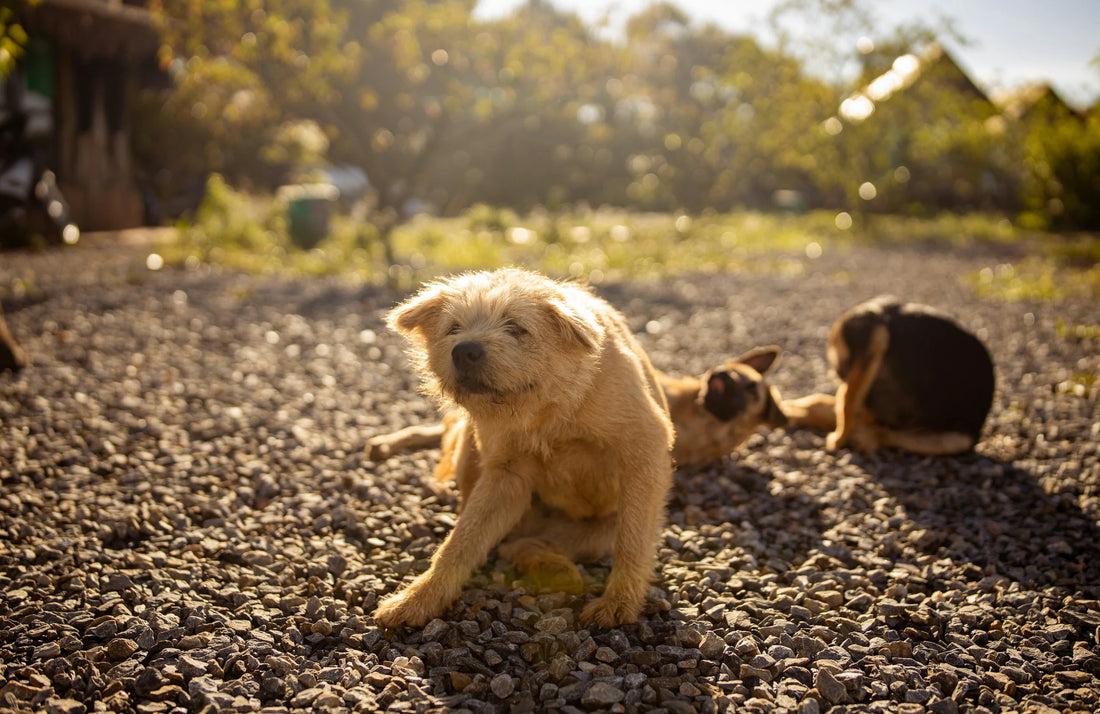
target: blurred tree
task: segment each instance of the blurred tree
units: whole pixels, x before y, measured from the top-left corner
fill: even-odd
[[[826,117],[836,94],[819,81],[805,77],[797,61],[774,50],[765,50],[752,37],[732,35],[713,25],[691,26],[682,12],[668,4],[658,4],[631,19],[627,24],[628,42],[634,56],[631,65],[644,88],[648,115],[638,141],[642,146],[628,159],[633,179],[628,192],[632,200],[655,209],[727,210],[736,206],[768,206],[778,189],[795,189],[803,193],[812,193],[808,173],[813,167],[812,145],[805,140],[814,126]]]
[[[27,42],[29,38],[20,20],[20,11],[31,5],[37,4],[38,0],[7,0],[0,4],[0,79],[7,75],[22,56]]]
[[[451,214],[477,202],[523,207],[605,202],[655,210],[768,207],[781,189],[794,189],[804,204],[908,212],[1016,206],[1024,179],[1037,187],[1041,167],[1066,166],[1062,190],[1089,171],[1068,161],[1084,138],[1032,138],[1032,155],[1064,156],[1056,161],[1030,160],[1030,179],[1021,171],[1023,144],[951,58],[920,53],[938,35],[963,43],[948,19],[934,27],[916,21],[871,36],[874,18],[865,0],[783,0],[770,18],[779,43],[774,49],[711,25],[697,26],[672,3],[656,3],[627,21],[625,42],[603,38],[572,13],[561,12],[548,0],[529,0],[500,21],[473,19],[474,0],[228,0],[216,3],[160,0],[165,40],[162,58],[177,80],[156,125],[142,135],[146,151],[189,171],[218,170],[238,183],[274,184],[305,148],[286,145],[304,127],[319,127],[326,139],[328,161],[362,167],[374,186],[377,201],[372,215],[390,258],[389,232],[415,198]],[[859,89],[842,102],[846,76],[858,77]],[[1035,188],[1033,202],[1057,205]],[[852,40],[838,48],[837,36]]]
[[[484,91],[495,84],[495,68],[485,60],[485,42],[471,16],[474,0],[291,0],[196,3],[185,0],[161,0],[165,42],[162,59],[175,69],[179,80],[172,100],[178,113],[190,109],[215,152],[234,151],[233,165],[255,172],[239,155],[262,156],[259,146],[268,144],[284,122],[312,118],[330,138],[329,160],[362,167],[372,183],[377,201],[372,214],[391,262],[390,232],[411,199],[424,197],[426,179],[438,163],[469,143],[499,113],[498,96]]]
[[[529,207],[538,203],[552,207],[597,196],[615,169],[608,146],[611,136],[609,125],[609,78],[619,75],[621,53],[593,36],[593,31],[574,14],[561,12],[544,0],[529,0],[509,16],[481,27],[477,36],[486,68],[481,73],[483,84],[477,88],[475,110],[492,128],[481,133],[451,156],[449,175],[438,182],[452,211],[477,202]]]
[[[1100,115],[1082,116],[1073,110],[1048,87],[1040,87],[1037,95],[1009,129],[1012,144],[1019,152],[1020,192],[1024,222],[1036,228],[1100,230]]]

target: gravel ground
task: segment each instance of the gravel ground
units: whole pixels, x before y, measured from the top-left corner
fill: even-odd
[[[924,301],[953,313],[985,339],[998,365],[998,393],[984,438],[974,455],[932,459],[894,453],[826,453],[819,433],[777,431],[753,437],[739,458],[676,474],[649,608],[639,623],[607,631],[580,627],[577,614],[607,576],[608,562],[584,570],[592,585],[585,598],[525,591],[499,560],[477,572],[457,605],[421,630],[381,631],[370,618],[376,602],[419,572],[454,521],[455,493],[428,482],[434,450],[369,463],[361,451],[369,435],[435,418],[383,316],[400,295],[326,280],[285,282],[198,270],[146,271],[143,247],[93,242],[59,254],[0,254],[0,286],[26,288],[5,298],[4,312],[34,364],[0,381],[0,712],[395,711],[939,712],[1096,711],[1100,706],[1100,490],[1098,390],[1073,390],[1073,374],[1100,375],[1096,331],[1074,340],[1058,325],[1096,325],[1096,302],[1006,303],[978,300],[957,276],[1007,259],[981,250],[948,255],[926,248],[829,252],[812,262],[788,255],[783,270],[600,286],[599,292],[624,311],[661,369],[694,373],[752,346],[776,342],[787,351],[772,379],[787,397],[835,388],[823,355],[828,325],[843,309],[880,291]]]

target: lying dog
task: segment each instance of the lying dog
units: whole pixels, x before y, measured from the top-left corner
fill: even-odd
[[[788,423],[779,406],[777,391],[768,385],[764,377],[781,354],[778,346],[758,347],[711,370],[700,377],[674,377],[655,369],[657,380],[666,398],[675,433],[673,459],[675,467],[691,467],[704,465],[730,454],[761,426],[784,427]],[[447,412],[442,423],[410,426],[392,433],[375,436],[368,440],[366,448],[369,459],[380,460],[402,451],[441,446],[440,464],[434,478],[443,483],[455,478],[459,483],[460,496],[464,499],[470,489],[456,476],[463,471],[454,465],[460,430],[465,428],[464,417],[458,412]]]
[[[667,400],[675,432],[673,459],[677,468],[703,465],[729,455],[761,426],[777,428],[786,426],[787,420],[779,405],[778,391],[766,383],[764,376],[780,357],[780,349],[774,345],[754,349],[709,371],[700,378],[688,377],[675,378],[659,372],[658,379]]]
[[[494,547],[511,533],[507,557],[524,570],[544,565],[576,574],[575,559],[613,555],[613,566],[604,593],[582,609],[581,621],[608,627],[637,620],[653,573],[667,490],[671,483],[673,434],[666,400],[647,357],[617,310],[585,289],[516,268],[463,275],[429,285],[390,313],[388,324],[409,339],[410,355],[422,374],[425,389],[453,404],[462,421],[451,447],[468,484],[460,518],[432,558],[428,569],[403,590],[382,602],[373,616],[381,626],[420,625],[441,614],[459,595],[464,582]]]
[[[976,444],[992,403],[994,391],[994,366],[987,350],[979,339],[931,307],[901,302],[891,296],[880,296],[847,310],[833,325],[828,341],[828,360],[842,382],[835,396],[821,393],[781,403],[791,425],[830,430],[826,443],[830,450],[848,445],[864,451],[886,446],[926,455],[945,455],[968,451]]]

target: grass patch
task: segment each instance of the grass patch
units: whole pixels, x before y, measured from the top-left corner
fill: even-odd
[[[1100,377],[1092,373],[1074,372],[1069,375],[1068,379],[1062,382],[1057,385],[1057,392],[1065,394],[1072,394],[1080,397],[1087,398],[1097,389],[1100,382]]]
[[[1100,340],[1100,325],[1095,324],[1081,325],[1069,325],[1059,318],[1056,323],[1056,330],[1058,335],[1063,339],[1071,341],[1080,342],[1091,340]]]
[[[1074,298],[1100,299],[1100,264],[1095,263],[1084,268],[1059,259],[1054,252],[1044,255],[1029,256],[1016,263],[1004,263],[993,267],[989,267],[965,277],[979,296],[988,299],[1008,301],[1035,301],[1058,302]]]
[[[1071,296],[1100,296],[1100,241],[1088,235],[1074,240],[1018,229],[1002,218],[977,214],[915,218],[877,215],[864,217],[860,230],[839,230],[835,212],[817,211],[796,216],[751,212],[693,216],[608,209],[556,213],[540,209],[521,216],[511,210],[479,205],[454,218],[418,217],[397,227],[391,236],[397,265],[387,266],[377,230],[367,221],[340,214],[332,216],[327,237],[308,250],[297,246],[290,235],[286,203],[272,197],[250,195],[233,189],[214,175],[192,223],[181,225],[176,240],[157,247],[167,264],[212,264],[252,273],[294,276],[340,275],[356,281],[411,287],[435,274],[517,265],[596,283],[701,272],[748,271],[799,274],[808,271],[815,258],[859,244],[932,244],[947,250],[980,244],[1037,246],[1031,257],[965,276],[980,296],[995,300],[1061,300]]]

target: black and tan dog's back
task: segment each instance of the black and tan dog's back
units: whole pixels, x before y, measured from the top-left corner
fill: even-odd
[[[826,443],[831,450],[848,445],[868,451],[883,445],[923,454],[951,454],[969,450],[976,444],[993,401],[995,368],[983,342],[948,317],[930,307],[882,295],[854,307],[842,315],[832,327],[828,344],[828,355],[831,366],[842,382],[835,396],[819,394],[783,403],[783,409],[792,425],[831,430]]]

